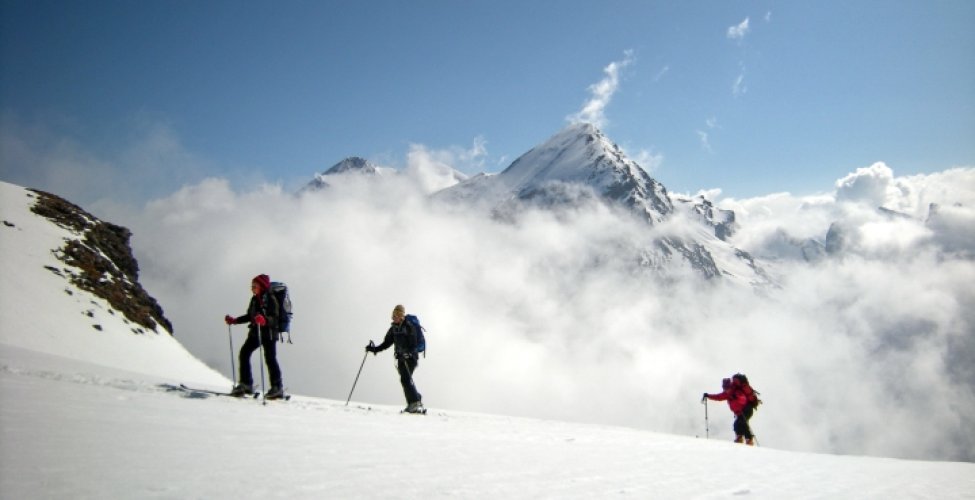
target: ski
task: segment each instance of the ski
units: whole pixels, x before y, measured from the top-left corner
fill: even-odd
[[[236,395],[229,392],[225,392],[206,389],[194,388],[187,386],[184,384],[179,384],[179,386],[172,386],[168,384],[163,384],[164,386],[176,388],[176,389],[191,393],[201,393],[219,396],[240,398],[244,398],[246,395]],[[258,392],[253,392],[248,395],[253,399],[255,399],[261,394]]]
[[[401,414],[407,414],[426,415],[428,410],[424,408],[423,410],[419,411],[412,412],[405,410],[406,409],[400,411]]]

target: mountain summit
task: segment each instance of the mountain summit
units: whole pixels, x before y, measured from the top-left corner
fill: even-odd
[[[594,201],[629,211],[652,227],[679,220],[680,232],[662,231],[652,247],[638,249],[636,259],[643,265],[667,275],[670,267],[688,264],[706,278],[728,277],[751,285],[767,284],[769,279],[748,253],[734,247],[725,241],[735,230],[734,212],[714,208],[705,198],[672,197],[663,185],[651,176],[592,124],[582,123],[569,126],[521,156],[499,174],[481,174],[437,193],[436,197],[450,203],[485,207],[501,219],[513,219],[526,207],[549,209],[580,206]]]
[[[315,191],[327,188],[331,185],[329,179],[342,174],[377,175],[382,175],[383,169],[363,158],[353,156],[342,160],[322,173],[316,175],[301,191]]]
[[[646,216],[647,220],[652,223],[661,221],[673,212],[674,208],[665,188],[650,176],[635,162],[627,157],[618,146],[607,139],[605,135],[592,124],[585,123],[569,126],[542,144],[534,148],[517,159],[496,178],[504,186],[504,190],[525,201],[558,199],[564,191],[565,185],[580,184],[591,188],[599,198],[620,204]]]

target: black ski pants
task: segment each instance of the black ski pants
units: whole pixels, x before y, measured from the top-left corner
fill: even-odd
[[[276,342],[270,328],[266,327],[260,328],[260,340],[258,340],[258,329],[253,324],[249,329],[247,338],[240,350],[239,357],[240,374],[239,383],[253,386],[253,379],[250,360],[253,353],[263,344],[264,360],[268,368],[271,387],[283,387],[281,370],[276,358]]]
[[[754,406],[748,404],[745,407],[741,413],[737,414],[733,426],[734,430],[737,436],[743,436],[747,439],[751,439],[754,437],[750,429],[749,420],[752,416],[754,411]]]
[[[412,403],[420,401],[422,396],[417,390],[414,383],[412,375],[415,371],[418,365],[418,359],[413,355],[409,357],[402,356],[397,358],[397,370],[400,376],[400,380],[407,403]]]

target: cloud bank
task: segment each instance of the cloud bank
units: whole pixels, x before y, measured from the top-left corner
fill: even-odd
[[[718,199],[720,206],[736,209],[741,226],[735,244],[766,259],[782,286],[758,294],[693,278],[663,284],[636,269],[618,250],[653,240],[647,228],[614,211],[600,208],[559,215],[530,211],[511,224],[432,204],[419,177],[438,168],[438,154],[416,155],[401,175],[369,179],[350,177],[327,191],[296,196],[276,186],[237,192],[219,177],[190,185],[128,217],[145,286],[162,302],[180,340],[207,362],[229,375],[230,353],[223,315],[243,313],[251,277],[262,272],[289,283],[295,304],[294,342],[280,349],[286,385],[294,392],[344,399],[347,395],[369,340],[379,340],[387,328],[390,309],[399,302],[420,316],[428,330],[429,351],[415,377],[428,407],[618,424],[687,435],[704,435],[702,391],[717,392],[721,378],[738,371],[747,373],[766,401],[752,422],[765,447],[918,458],[975,460],[975,440],[969,432],[975,413],[975,272],[973,230],[975,199],[975,169],[955,169],[931,175],[897,178],[883,163],[861,169],[838,181],[834,192],[808,198],[782,194],[746,200]],[[389,352],[367,359],[354,399],[374,403],[401,404],[402,396]],[[834,221],[845,221],[850,242],[842,254],[807,263],[796,249],[806,240],[823,240]],[[731,415],[725,407],[710,403],[711,437],[730,440]],[[883,205],[906,214],[893,217],[875,207],[882,194]],[[236,348],[243,341],[243,329],[233,333]],[[927,213],[931,202],[942,208],[934,216]]]

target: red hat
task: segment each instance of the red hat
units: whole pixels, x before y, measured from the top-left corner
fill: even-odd
[[[256,283],[260,286],[262,291],[266,291],[270,289],[270,279],[268,275],[264,274],[261,274],[253,278],[252,283]]]

